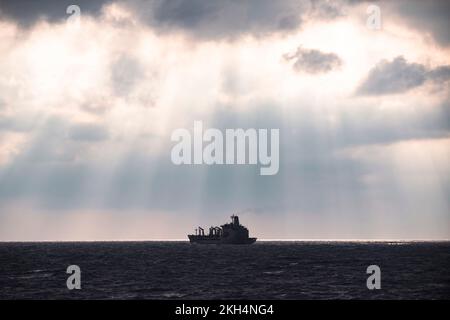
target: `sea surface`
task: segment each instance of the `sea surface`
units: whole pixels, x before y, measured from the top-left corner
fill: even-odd
[[[0,243],[0,299],[450,299],[450,242],[313,242],[303,241],[281,242],[258,242],[252,245],[192,245],[187,242],[82,242]],[[369,265],[378,265],[381,270],[381,290],[369,290],[366,285],[367,275],[366,270]],[[69,275],[65,271],[69,265],[78,265],[81,269],[81,290],[68,290],[66,284]]]

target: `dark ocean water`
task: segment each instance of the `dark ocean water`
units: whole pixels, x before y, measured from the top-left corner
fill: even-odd
[[[90,242],[48,243],[0,243],[0,299],[450,299],[450,242],[388,242],[381,243],[341,242],[261,242],[248,246],[191,245],[185,242]],[[66,268],[73,263],[81,268],[81,290],[68,290],[66,286]],[[366,267],[374,264],[381,268],[381,290],[368,290],[366,286]]]

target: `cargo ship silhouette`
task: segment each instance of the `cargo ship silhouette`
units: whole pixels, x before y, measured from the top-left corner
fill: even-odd
[[[249,230],[244,226],[239,223],[239,217],[235,215],[231,215],[232,222],[223,225],[219,227],[210,227],[209,234],[205,235],[203,228],[199,227],[195,229],[195,235],[193,234],[187,235],[191,243],[208,244],[251,244],[255,242],[258,238],[249,238]]]

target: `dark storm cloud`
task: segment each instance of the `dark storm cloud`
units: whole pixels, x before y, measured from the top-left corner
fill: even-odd
[[[369,73],[367,77],[360,86],[356,92],[362,95],[380,95],[400,93],[405,92],[411,89],[422,85],[427,81],[432,81],[437,83],[449,80],[450,78],[449,66],[441,66],[433,69],[429,69],[424,65],[416,63],[409,63],[403,56],[399,56],[391,61],[383,60],[378,63]]]
[[[15,1],[7,0],[0,0],[0,17],[13,20],[17,22],[21,25],[27,27],[32,25],[40,19],[54,22],[63,20],[70,16],[66,12],[68,6],[73,5],[78,5],[81,10],[81,15],[86,14],[95,15],[99,13],[104,4],[112,2],[112,0],[97,0],[93,1],[89,0],[38,0],[19,0]]]
[[[261,34],[296,29],[301,23],[301,15],[306,9],[306,2],[295,0],[278,1],[266,0],[249,0],[237,1],[229,0],[217,1],[195,0],[157,0],[155,1],[130,1],[129,4],[134,8],[144,21],[161,30],[181,30],[198,37],[211,38],[233,37],[244,33]]]
[[[0,0],[0,17],[9,18],[24,26],[29,26],[41,19],[53,22],[62,20],[68,17],[66,10],[68,6],[74,4],[80,6],[82,14],[98,15],[105,4],[116,2],[129,8],[139,16],[143,22],[162,31],[177,31],[181,30],[197,37],[212,38],[234,37],[243,34],[263,35],[268,33],[289,31],[299,28],[303,20],[307,16],[315,17],[321,19],[332,19],[341,15],[341,7],[345,1],[332,2],[324,0],[285,0],[281,1],[263,0],[244,0],[240,1],[230,0],[213,1],[205,0],[101,0],[97,1],[81,0],[74,1],[68,0],[45,0],[41,1],[27,0],[12,1]]]
[[[96,1],[84,0],[44,0],[40,1],[28,0],[11,1],[7,0],[0,0],[0,17],[11,19],[26,27],[33,24],[41,18],[52,22],[59,21],[67,18],[66,10],[69,5],[75,4],[79,6],[82,14],[98,15],[105,4],[116,2],[124,5],[134,11],[141,19],[145,23],[161,31],[183,31],[197,37],[208,38],[231,38],[244,34],[261,35],[277,32],[286,32],[298,29],[306,19],[320,19],[329,20],[344,16],[346,8],[363,3],[373,3],[368,1],[343,0],[339,1],[317,0],[285,0],[281,1],[263,0],[244,0],[240,1],[230,0],[213,1],[205,0],[100,0]],[[375,2],[380,6],[382,15],[389,19],[392,14],[399,17],[404,23],[420,32],[428,34],[440,44],[446,46],[450,45],[450,2],[445,0],[399,0],[395,1],[381,1]]]
[[[450,46],[450,1],[446,0],[399,0],[395,1],[383,1],[379,3],[383,14],[383,8],[391,9],[399,16],[412,28],[420,32],[424,32],[430,34],[436,42],[444,46]]]
[[[273,33],[282,33],[297,30],[305,20],[312,18],[327,20],[336,18],[342,15],[341,7],[345,6],[345,1],[307,0],[285,0],[281,1],[265,0],[243,0],[239,1],[231,0],[212,1],[204,0],[158,0],[152,1],[138,0],[120,1],[137,13],[144,22],[161,31],[183,31],[195,37],[211,39],[233,38],[243,35],[250,34],[256,36],[260,36]]]
[[[334,53],[324,53],[318,50],[312,49],[306,49],[299,47],[294,54],[287,54],[283,56],[287,61],[294,60],[293,69],[300,72],[315,73],[325,73],[330,71],[338,67],[342,64],[342,60]]]

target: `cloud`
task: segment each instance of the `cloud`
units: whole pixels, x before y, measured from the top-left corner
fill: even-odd
[[[117,142],[109,150],[97,136],[103,129],[98,125],[69,124],[59,119],[53,119],[34,134],[34,138],[9,165],[0,169],[0,201],[6,205],[24,199],[33,200],[36,208],[55,209],[59,211],[91,208],[105,210],[162,210],[187,214],[196,210],[211,212],[218,216],[243,208],[260,208],[267,213],[281,207],[285,210],[300,210],[322,215],[335,207],[335,186],[339,185],[341,196],[340,205],[350,209],[356,193],[363,197],[364,187],[361,181],[368,170],[363,162],[341,155],[343,149],[390,145],[404,141],[441,139],[449,136],[448,119],[448,105],[433,108],[434,113],[430,114],[418,105],[419,113],[412,110],[386,115],[379,114],[375,109],[357,106],[346,113],[338,113],[338,124],[332,128],[327,126],[322,115],[317,113],[311,105],[301,112],[292,109],[287,116],[288,122],[276,112],[276,106],[261,107],[244,112],[219,108],[205,125],[223,130],[227,128],[279,128],[281,133],[280,148],[280,173],[269,178],[258,175],[256,168],[251,166],[174,166],[170,160],[170,144],[159,153],[136,141],[123,154],[123,142]],[[66,130],[76,140],[66,139]],[[170,141],[169,137],[163,136],[161,142]]]
[[[215,1],[193,0],[169,0],[161,1],[157,0],[150,3],[141,1],[130,1],[124,3],[135,9],[143,21],[160,30],[173,31],[171,30],[186,32],[194,36],[202,38],[232,38],[246,33],[260,35],[276,32],[294,30],[301,25],[301,14],[305,12],[309,2],[305,1],[289,0],[284,1],[256,0],[232,1],[233,0]]]
[[[305,49],[300,46],[294,54],[286,54],[283,56],[287,61],[294,60],[293,67],[295,71],[311,73],[315,74],[320,73],[325,73],[337,68],[342,65],[342,60],[336,54],[332,53],[324,53],[318,50],[314,49]]]
[[[450,16],[450,2],[446,0],[429,0],[425,1],[419,0],[400,0],[394,1],[386,0],[379,3],[383,15],[384,9],[391,11],[395,14],[406,24],[410,27],[418,31],[429,34],[437,43],[443,46],[450,46],[450,28],[449,24]]]
[[[333,19],[340,17],[344,15],[344,7],[348,4],[347,1],[340,1],[318,0],[311,0],[312,9],[311,12],[315,17],[326,19],[326,20]]]
[[[45,0],[41,1],[25,0],[12,1],[0,0],[0,17],[13,20],[23,26],[28,27],[40,20],[52,22],[62,21],[68,18],[66,10],[69,5],[75,4],[81,7],[81,15],[99,16],[104,6],[113,3],[128,7],[146,24],[160,31],[171,31],[184,32],[199,38],[213,39],[234,38],[243,35],[249,35],[260,36],[275,33],[284,33],[298,30],[307,20],[332,20],[345,16],[346,9],[359,5],[362,1],[348,0],[333,1],[323,0],[286,0],[282,1],[260,0],[244,0],[240,1],[228,0],[215,1],[201,0],[101,0],[95,1],[79,0],[75,3],[70,0]],[[399,0],[397,1],[379,1],[383,16],[395,15],[403,23],[419,31],[425,31],[439,44],[447,47],[450,43],[450,29],[448,25],[450,14],[450,3],[445,0]]]
[[[428,78],[436,82],[444,82],[449,80],[450,78],[450,66],[441,66],[429,71],[428,76]]]
[[[102,141],[107,139],[109,135],[107,129],[103,126],[95,124],[77,124],[72,126],[69,130],[69,138],[73,140],[82,141]]]
[[[111,78],[113,89],[116,95],[122,96],[126,96],[130,93],[137,82],[142,80],[144,76],[143,73],[143,68],[136,59],[126,55],[122,55],[112,62],[111,70],[112,68]]]
[[[397,57],[391,62],[384,60],[378,63],[369,73],[366,80],[361,85],[357,91],[361,94],[373,95],[382,94],[387,94],[400,93],[421,85],[425,82],[426,78],[425,74],[426,70],[423,65],[415,63],[408,63],[404,57],[401,56]]]
[[[135,11],[141,20],[157,30],[169,32],[174,31],[186,33],[197,38],[208,39],[234,39],[240,36],[250,35],[258,37],[276,33],[288,33],[298,30],[307,19],[330,20],[342,16],[342,8],[346,5],[346,1],[337,1],[332,3],[326,0],[285,0],[281,1],[263,0],[243,0],[239,1],[229,0],[214,1],[200,0],[157,0],[148,2],[144,0],[122,0],[121,3]]]
[[[0,132],[4,131],[25,132],[29,131],[33,128],[35,120],[23,115],[19,116],[15,115],[14,117],[12,116],[0,116]]]
[[[202,0],[101,0],[97,1],[81,0],[74,2],[70,0],[45,0],[41,1],[25,0],[12,1],[0,0],[0,18],[12,20],[24,27],[33,26],[37,21],[60,22],[66,20],[69,16],[66,12],[67,6],[75,4],[81,8],[81,18],[85,15],[96,17],[101,15],[106,5],[115,4],[128,9],[145,24],[161,32],[181,32],[197,38],[221,40],[222,39],[233,39],[243,35],[262,36],[275,33],[288,33],[298,30],[306,20],[314,19],[323,20],[331,20],[342,16],[344,7],[349,4],[345,0],[331,2],[327,0],[285,0],[281,1],[263,0],[243,0],[239,1],[229,0],[214,1]]]
[[[70,16],[66,12],[68,6],[75,4],[81,8],[81,14],[98,15],[100,12],[103,5],[113,1],[111,0],[100,0],[96,1],[86,0],[79,0],[75,1],[69,0],[42,0],[38,1],[30,0],[22,0],[16,1],[0,0],[0,17],[12,20],[24,27],[30,27],[40,20],[45,20],[51,22],[56,22],[65,20]]]
[[[442,82],[450,79],[450,66],[441,66],[433,69],[429,69],[424,65],[416,63],[408,63],[406,59],[402,56],[398,56],[391,61],[383,60],[378,63],[369,73],[357,90],[357,93],[363,95],[381,95],[401,93],[406,92],[411,89],[421,86],[428,80],[434,82]]]
[[[29,27],[40,20],[55,22],[62,21],[70,16],[65,12],[69,5],[75,4],[80,7],[82,16],[87,15],[97,16],[101,13],[103,6],[113,3],[119,4],[132,9],[143,22],[162,31],[180,31],[187,32],[197,37],[212,38],[234,37],[246,33],[257,35],[275,32],[281,32],[298,29],[302,22],[302,15],[309,12],[320,12],[324,18],[336,15],[336,6],[331,6],[325,1],[314,1],[314,7],[309,0],[288,0],[282,1],[260,0],[245,0],[241,1],[227,0],[218,1],[196,0],[102,0],[98,1],[80,0],[75,2],[68,0],[48,0],[40,1],[26,0],[14,1],[0,0],[0,16],[13,20],[25,27]]]

